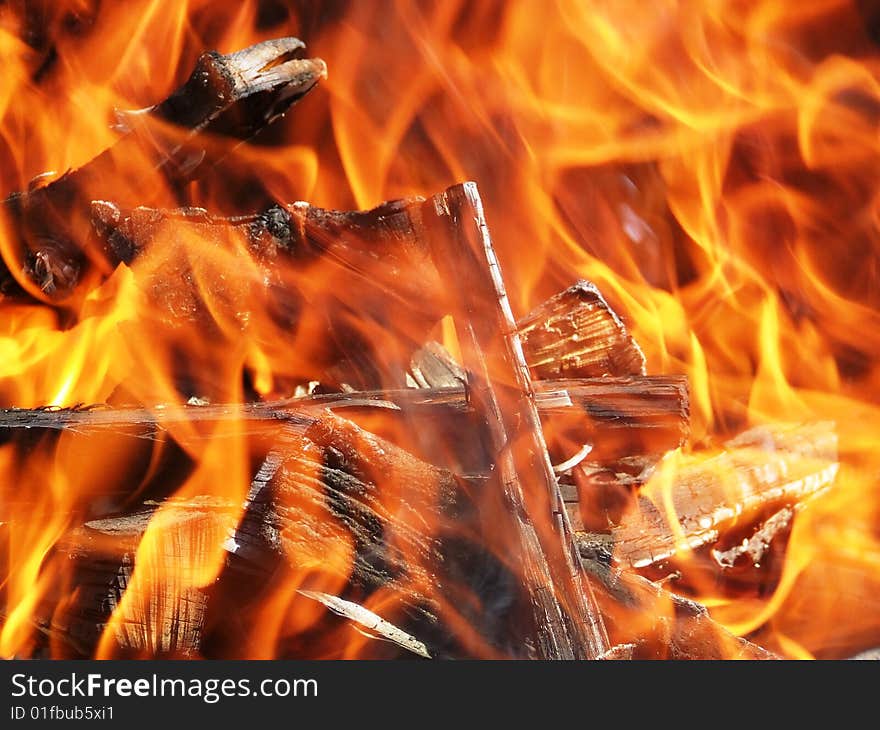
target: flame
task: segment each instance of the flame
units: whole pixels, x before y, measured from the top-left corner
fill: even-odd
[[[249,146],[216,139],[223,158],[218,174],[186,185],[185,199],[219,214],[240,215],[267,199],[287,204],[300,199],[331,209],[368,208],[390,198],[434,193],[459,180],[478,180],[513,308],[520,314],[580,277],[596,282],[646,353],[649,372],[689,375],[693,447],[710,448],[748,426],[771,422],[834,420],[839,432],[841,471],[834,486],[798,515],[782,556],[727,591],[704,580],[699,556],[682,550],[678,587],[706,603],[725,626],[792,657],[845,656],[880,640],[880,620],[861,603],[877,586],[880,392],[878,324],[880,55],[875,18],[857,2],[670,0],[655,3],[558,0],[547,2],[354,3],[325,10],[306,3],[135,0],[117,5],[65,0],[0,10],[0,178],[7,192],[40,186],[87,162],[119,139],[110,124],[118,110],[144,109],[166,97],[186,76],[203,49],[230,52],[271,37],[301,36],[331,69],[323,88]],[[52,593],[72,577],[62,547],[71,531],[88,519],[130,507],[145,496],[174,448],[194,466],[174,487],[178,502],[209,494],[220,504],[208,525],[174,536],[174,500],[157,509],[136,546],[110,541],[99,549],[134,562],[128,589],[105,626],[98,655],[116,656],[127,619],[145,607],[167,611],[156,588],[203,598],[220,579],[227,557],[222,543],[241,521],[253,473],[254,438],[240,412],[216,427],[166,416],[189,399],[231,404],[289,395],[311,382],[334,347],[317,312],[342,302],[337,322],[365,342],[387,341],[388,359],[398,356],[384,317],[359,318],[337,268],[319,264],[269,280],[241,234],[232,231],[215,241],[194,225],[159,227],[152,253],[106,274],[82,299],[58,307],[4,300],[0,329],[0,402],[6,407],[142,404],[167,423],[163,435],[148,441],[111,433],[85,447],[73,435],[42,439],[28,450],[9,442],[0,446],[0,541],[8,542],[0,655],[36,656],[40,622],[62,620],[70,606]],[[333,593],[351,568],[352,549],[342,541],[325,568],[292,554],[284,578],[252,611],[237,655],[273,657],[323,620],[324,608],[297,593],[302,587]],[[138,158],[120,184],[131,194],[151,190],[159,200],[177,195]],[[168,541],[205,542],[191,563],[170,558]],[[96,507],[93,498],[113,482],[139,485],[125,497]],[[686,456],[677,454],[655,477],[660,501]],[[349,631],[334,655],[361,656],[369,642]],[[457,356],[460,351],[451,320],[445,319],[431,332]],[[379,590],[365,606],[390,619],[394,601]],[[479,653],[491,654],[461,617],[461,640]],[[0,246],[5,261],[14,261],[11,233],[3,229]],[[395,510],[401,484],[388,483],[385,509]],[[281,307],[273,296],[284,286],[299,293]]]

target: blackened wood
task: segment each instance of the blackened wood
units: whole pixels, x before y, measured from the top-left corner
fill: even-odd
[[[267,563],[267,555],[276,553],[295,569],[319,568],[368,591],[384,586],[400,592],[406,610],[432,617],[432,597],[423,590],[434,583],[427,566],[439,565],[438,544],[424,521],[425,515],[433,514],[453,501],[457,485],[451,473],[431,466],[348,421],[326,414],[306,428],[286,426],[279,433],[275,446],[252,483],[244,519],[226,545],[229,552],[252,563],[256,569]],[[354,545],[351,562],[327,559],[348,552],[348,545]]]
[[[250,598],[236,589],[248,575],[267,585],[293,575],[302,590],[313,590],[303,578],[322,576],[344,586],[338,600],[365,604],[374,592],[382,591],[382,617],[422,643],[432,656],[467,656],[469,650],[449,627],[459,621],[473,628],[491,655],[524,657],[524,646],[510,632],[510,618],[486,607],[513,601],[521,586],[482,550],[471,519],[473,509],[466,490],[452,473],[428,464],[349,421],[324,412],[320,417],[285,424],[254,478],[241,520],[236,521],[242,506],[211,497],[177,501],[148,504],[129,514],[97,520],[74,530],[57,546],[55,558],[73,567],[57,601],[46,606],[48,630],[83,656],[91,656],[101,635],[104,656],[197,656],[207,651],[203,643],[205,622],[222,623],[222,617],[208,615],[211,610],[245,610]],[[221,546],[228,553],[226,567],[214,587],[193,588],[184,581],[190,571]],[[150,571],[135,564],[148,549]],[[140,541],[150,523],[152,541],[146,549]],[[131,581],[135,567],[141,570],[140,583]]]
[[[675,555],[681,549],[694,549],[713,542],[731,526],[747,524],[761,512],[800,503],[831,486],[838,471],[836,434],[832,423],[820,422],[811,424],[779,424],[756,427],[727,442],[724,451],[711,457],[674,454],[658,464],[656,471],[641,490],[635,509],[626,513],[622,522],[613,531],[616,559],[637,568],[644,567]]]
[[[65,299],[88,274],[105,275],[115,264],[88,240],[91,200],[112,198],[126,204],[150,203],[158,194],[196,177],[213,162],[211,137],[219,133],[246,140],[283,113],[294,102],[307,93],[327,71],[322,60],[296,58],[304,45],[294,37],[263,42],[225,57],[215,52],[203,53],[186,84],[154,108],[125,117],[126,134],[116,144],[86,164],[43,187],[8,197],[3,208],[7,235],[16,237],[15,250],[7,250],[6,270],[2,272],[2,291],[8,294],[25,294],[40,300],[53,302]],[[145,179],[149,171],[158,171],[161,184]]]
[[[645,375],[645,357],[620,318],[609,306],[594,284],[584,281],[580,281],[543,303],[517,322],[526,358],[535,379],[546,379],[600,377],[604,375]]]
[[[805,503],[799,503],[792,506],[787,505],[771,515],[765,520],[747,537],[725,549],[713,548],[711,552],[713,559],[723,568],[732,568],[745,558],[753,565],[759,565],[773,541],[790,528],[796,512],[803,507]]]
[[[235,507],[210,497],[164,504],[158,523],[153,523],[148,544],[142,543],[147,527],[156,516],[159,504],[149,504],[130,514],[92,521],[68,534],[55,549],[55,559],[70,566],[61,571],[60,594],[49,607],[50,617],[45,622],[51,636],[68,644],[73,656],[133,657],[148,658],[164,657],[193,658],[200,656],[202,633],[209,593],[193,581],[194,573],[219,550],[230,527]]]
[[[608,623],[611,640],[618,644],[634,644],[633,659],[713,660],[730,659],[765,660],[779,658],[771,652],[747,640],[733,634],[713,619],[706,607],[699,603],[673,594],[657,584],[633,572],[610,565],[610,544],[603,547],[585,541],[582,545],[584,567],[606,588],[601,606],[609,618]]]
[[[421,345],[440,316],[436,295],[442,286],[425,245],[413,229],[410,212],[419,201],[390,201],[369,211],[344,212],[328,211],[303,203],[272,207],[261,214],[219,219],[200,209],[164,210],[145,208],[123,210],[111,203],[96,201],[93,208],[96,245],[109,259],[131,265],[138,289],[146,295],[152,313],[173,328],[189,322],[201,327],[212,327],[219,311],[223,320],[258,329],[262,337],[268,327],[308,338],[308,352],[292,361],[290,379],[317,380],[326,388],[363,390],[381,387],[404,387],[404,372],[413,351]],[[204,250],[221,252],[231,263],[213,277],[210,302],[197,284],[206,277],[198,273]]]
[[[370,607],[370,596],[381,592],[381,617],[423,642],[432,657],[499,656],[524,659],[526,650],[516,631],[519,615],[513,608],[519,604],[522,587],[508,568],[482,544],[477,511],[470,493],[472,487],[445,469],[428,464],[403,449],[345,419],[325,412],[303,431],[300,425],[284,426],[252,483],[244,518],[226,543],[231,564],[240,576],[252,571],[263,582],[275,581],[279,564],[301,584],[303,574],[345,584],[338,597]]]
[[[600,614],[588,582],[583,577],[543,435],[529,374],[475,183],[453,186],[423,204],[422,220],[436,266],[446,282],[455,282],[444,302],[453,315],[466,369],[470,372],[469,392],[495,455],[496,474],[510,507],[509,515],[499,515],[499,519],[511,518],[518,537],[525,583],[531,598],[539,656],[543,658],[596,658],[609,648]]]
[[[162,236],[161,245],[172,250],[182,241],[195,237],[208,242],[221,242],[231,236],[243,242],[257,260],[273,265],[286,260],[303,265],[322,257],[330,264],[350,272],[352,280],[365,284],[376,277],[386,297],[416,309],[430,307],[429,295],[440,286],[427,249],[415,230],[411,216],[421,202],[421,198],[393,200],[366,211],[337,211],[324,209],[301,202],[274,206],[260,213],[231,217],[216,216],[201,208],[163,209],[143,207],[125,210],[109,199],[93,202],[91,220],[101,246],[112,261],[131,264]],[[436,307],[431,307],[432,316],[437,316]]]

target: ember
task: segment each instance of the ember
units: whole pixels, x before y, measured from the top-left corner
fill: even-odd
[[[138,0],[115,7],[79,2],[12,4],[0,11],[5,74],[0,101],[5,198],[0,231],[0,652],[4,657],[99,658],[843,658],[880,647],[876,484],[878,464],[877,135],[880,77],[876,19],[846,0],[796,8],[771,0],[736,6],[575,2],[402,4],[379,12],[364,3],[235,2],[226,16],[205,0],[167,4]]]

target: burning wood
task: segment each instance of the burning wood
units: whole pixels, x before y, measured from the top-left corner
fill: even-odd
[[[294,417],[297,413],[310,411],[375,408],[420,414],[426,417],[473,412],[473,404],[465,387],[460,383],[456,386],[427,388],[416,390],[380,390],[314,394],[273,401],[232,404],[191,403],[187,404],[159,404],[148,408],[100,405],[66,408],[0,409],[0,430],[7,432],[74,429],[80,431],[116,431],[136,437],[149,437],[177,422],[189,423],[227,421],[264,422],[268,425]],[[686,426],[687,394],[685,381],[676,376],[642,376],[640,380],[612,378],[534,382],[535,402],[539,412],[551,423],[556,418],[570,414],[572,421],[579,420],[581,437],[600,440],[604,437],[612,439],[619,430],[658,432],[658,422],[666,420],[673,424],[660,436],[673,449],[681,444]]]
[[[111,273],[123,274],[147,300],[151,325],[210,338],[227,321],[229,342],[270,321],[256,341],[278,338],[285,358],[303,347],[303,361],[272,381],[228,388],[241,402],[214,402],[190,369],[211,369],[210,354],[194,365],[185,345],[172,352],[167,403],[136,398],[133,405],[0,410],[0,433],[22,452],[47,430],[58,440],[108,434],[165,440],[178,448],[176,472],[192,469],[202,425],[225,423],[246,467],[239,492],[182,477],[186,499],[149,455],[143,484],[161,481],[148,502],[139,483],[115,501],[98,487],[66,499],[51,544],[41,545],[49,573],[73,565],[56,594],[44,587],[40,626],[68,655],[191,657],[246,654],[265,606],[308,605],[317,618],[291,642],[298,654],[323,653],[339,625],[365,627],[404,651],[427,657],[505,656],[547,659],[771,657],[770,653],[724,629],[702,607],[633,572],[710,544],[721,567],[760,553],[808,498],[828,488],[837,473],[837,439],[832,425],[762,426],[733,439],[710,457],[680,452],[691,428],[688,381],[683,375],[647,375],[644,353],[594,284],[581,280],[516,321],[475,183],[461,183],[431,197],[393,200],[366,211],[329,210],[301,202],[274,205],[258,213],[227,216],[183,205],[183,185],[207,175],[224,152],[216,137],[247,140],[287,110],[327,73],[323,60],[299,58],[303,43],[287,37],[228,55],[204,54],[186,84],[155,108],[120,115],[121,140],[90,162],[47,185],[6,199],[5,222],[14,242],[0,286],[4,293],[92,317],[85,303]],[[432,340],[446,317],[453,322],[463,362]],[[744,543],[723,549],[719,538],[772,514]],[[204,252],[225,256],[225,266],[203,269]],[[15,523],[18,502],[8,501],[0,516]],[[406,436],[385,438],[390,422]]]
[[[591,282],[581,281],[547,301],[517,323],[532,373],[536,379],[599,377],[606,375],[645,375],[645,357],[617,314],[610,308],[596,287]]]
[[[669,558],[681,550],[692,549],[711,543],[732,526],[752,521],[763,510],[798,504],[828,488],[837,474],[837,436],[831,423],[803,425],[773,425],[754,428],[727,442],[725,451],[711,458],[673,454],[660,463],[641,491],[637,505],[612,532],[616,559],[638,568]]]
[[[611,618],[612,640],[619,644],[628,642],[634,646],[633,659],[648,659],[706,660],[734,658],[752,660],[776,659],[776,655],[746,640],[732,634],[711,618],[707,609],[697,602],[675,595],[657,584],[633,572],[611,566],[608,545],[600,546],[583,542],[580,547],[585,568],[605,587],[603,610]]]
[[[327,74],[323,60],[297,58],[305,44],[294,38],[285,38],[262,43],[226,56],[213,52],[202,55],[187,82],[164,101],[154,107],[123,115],[121,127],[125,134],[120,141],[87,164],[42,187],[7,198],[5,205],[5,231],[17,239],[16,265],[0,274],[0,290],[7,294],[19,294],[21,290],[42,301],[55,301],[67,298],[92,267],[105,275],[116,262],[104,260],[101,250],[87,245],[89,202],[96,199],[135,200],[143,204],[204,173],[215,160],[211,151],[211,135],[225,134],[246,140],[277,118]],[[146,169],[156,170],[162,182],[148,185],[142,176]],[[121,180],[137,181],[132,185],[120,185]]]
[[[551,464],[534,400],[530,375],[488,231],[476,185],[468,184],[448,189],[424,206],[422,222],[427,230],[435,263],[448,281],[459,281],[460,290],[448,298],[464,350],[464,363],[472,375],[471,394],[494,452],[498,477],[518,530],[526,581],[541,642],[538,655],[544,658],[596,658],[610,647],[590,584],[583,576],[557,482]],[[535,526],[535,516],[550,510],[556,523],[556,535],[541,534]],[[567,615],[558,602],[557,590],[572,613]]]
[[[244,575],[255,573],[266,586],[286,571],[312,573],[312,583],[345,587],[328,607],[338,613],[343,606],[361,624],[368,614],[376,617],[372,627],[391,634],[409,650],[423,642],[411,636],[425,637],[432,655],[443,656],[455,651],[457,639],[445,624],[459,614],[468,614],[472,596],[457,604],[453,599],[461,589],[451,579],[467,570],[478,570],[482,578],[498,572],[499,580],[485,582],[478,606],[500,599],[499,591],[517,591],[505,572],[467,534],[475,531],[473,506],[465,488],[450,472],[430,465],[344,419],[328,414],[287,423],[255,476],[242,519],[234,526],[235,506],[210,497],[148,504],[126,515],[95,520],[71,532],[59,545],[58,558],[75,562],[73,580],[82,587],[73,600],[62,597],[46,607],[48,632],[81,654],[90,656],[100,641],[102,654],[194,656],[211,652],[203,637],[218,610],[246,610],[249,599],[238,589]],[[212,585],[202,585],[193,575],[222,544],[228,554],[226,568]],[[472,626],[485,628],[484,642],[509,641],[498,628],[503,618],[467,615]],[[360,605],[379,591],[385,596],[382,612],[413,628],[410,634]],[[327,594],[304,586],[299,591],[312,598]],[[494,651],[520,651],[504,644]]]

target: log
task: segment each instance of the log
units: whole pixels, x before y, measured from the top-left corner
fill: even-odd
[[[387,307],[388,297],[417,310],[424,309],[428,317],[437,318],[440,314],[427,296],[441,287],[424,241],[420,238],[411,218],[423,199],[417,198],[389,201],[366,211],[337,211],[324,209],[302,202],[273,206],[259,213],[230,217],[216,216],[201,208],[158,209],[141,206],[127,211],[108,198],[92,203],[91,222],[100,245],[111,260],[131,265],[161,239],[161,245],[170,252],[194,238],[220,245],[231,238],[238,240],[257,260],[273,266],[286,259],[300,267],[321,259],[329,266],[348,275],[350,281],[382,291]]]
[[[423,204],[421,222],[435,263],[444,281],[457,282],[454,294],[446,297],[446,310],[453,315],[465,365],[470,374],[469,392],[493,453],[500,488],[504,494],[517,537],[525,585],[531,600],[539,658],[597,658],[610,648],[592,588],[582,574],[535,404],[531,380],[486,224],[476,184],[468,183],[452,187]]]
[[[407,598],[406,610],[433,615],[430,598],[420,586],[434,585],[427,566],[437,566],[440,558],[424,516],[452,506],[458,486],[452,474],[429,465],[346,420],[327,414],[315,420],[303,431],[301,424],[285,426],[252,484],[244,519],[226,545],[227,551],[258,566],[265,562],[267,551],[279,555],[295,569],[336,572],[337,577],[368,591],[391,585]]]
[[[712,543],[733,527],[754,521],[763,512],[801,503],[830,487],[837,473],[837,439],[833,424],[821,422],[810,424],[773,424],[754,428],[725,443],[725,451],[718,454],[671,455],[661,462],[640,492],[637,504],[612,531],[616,559],[635,568],[646,567],[673,556],[680,550],[693,549]]]
[[[219,312],[224,321],[257,328],[262,338],[274,329],[301,344],[301,354],[291,362],[301,383],[316,380],[329,389],[353,388],[357,390],[405,386],[403,374],[410,356],[443,314],[437,304],[441,284],[425,245],[416,232],[411,218],[419,199],[388,202],[368,211],[342,212],[325,210],[303,203],[275,206],[258,214],[228,218],[214,217],[202,209],[162,210],[146,208],[124,210],[105,200],[93,203],[94,244],[110,260],[131,266],[138,288],[145,293],[153,311],[173,328],[192,322],[200,327],[212,325]],[[206,266],[204,250],[222,256],[227,265],[207,274],[214,283],[209,303],[196,283],[207,276],[192,269]]]
[[[208,624],[230,611],[245,612],[257,601],[241,587],[282,585],[293,578],[305,598],[317,600],[303,591],[325,595],[328,582],[341,588],[330,610],[358,605],[360,621],[368,617],[370,597],[382,592],[381,617],[371,628],[391,633],[411,651],[418,643],[432,656],[466,656],[468,651],[451,631],[455,620],[473,627],[492,655],[521,656],[523,649],[511,640],[515,615],[505,617],[500,610],[485,614],[485,605],[514,604],[513,595],[522,589],[478,543],[469,498],[456,476],[421,461],[407,452],[339,417],[326,413],[285,423],[254,479],[241,520],[234,522],[242,507],[211,497],[183,500],[147,503],[133,513],[96,520],[72,531],[57,547],[55,559],[73,565],[68,580],[44,610],[49,633],[69,646],[75,656],[92,656],[99,640],[103,656],[211,656],[214,650]],[[200,585],[191,576],[219,547],[227,552],[225,568],[213,585]],[[469,580],[485,592],[476,601]],[[453,600],[463,591],[467,600]]]
[[[83,166],[42,187],[8,197],[3,208],[5,231],[10,240],[2,254],[7,270],[0,272],[0,290],[7,295],[24,295],[53,304],[69,297],[79,283],[91,274],[106,275],[116,262],[106,260],[101,249],[89,244],[90,201],[111,198],[128,204],[149,203],[203,173],[217,159],[212,153],[212,138],[222,134],[246,140],[286,111],[289,106],[307,93],[327,73],[323,60],[297,58],[304,45],[296,38],[283,38],[258,44],[226,56],[211,51],[202,55],[187,82],[164,101],[154,107],[124,116],[122,139]],[[144,176],[151,170],[159,174],[154,182]]]
[[[535,380],[600,377],[604,375],[645,375],[645,356],[628,332],[619,316],[612,310],[594,284],[584,281],[580,281],[543,303],[517,322],[525,354]]]

